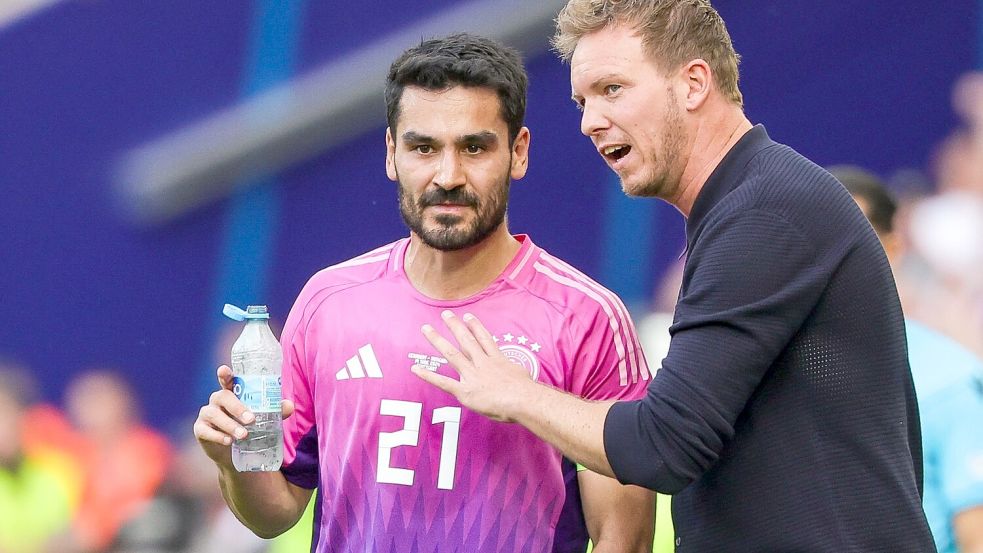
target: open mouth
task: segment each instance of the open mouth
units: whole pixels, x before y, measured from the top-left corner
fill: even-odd
[[[626,156],[631,151],[631,146],[627,145],[613,145],[604,148],[602,152],[606,159],[613,163],[616,162]]]

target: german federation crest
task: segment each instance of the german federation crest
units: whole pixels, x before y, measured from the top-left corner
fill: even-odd
[[[532,341],[525,336],[516,336],[511,333],[507,333],[502,336],[494,336],[495,343],[498,343],[500,350],[510,362],[522,366],[527,369],[533,380],[538,380],[540,365],[535,353],[539,351],[542,347],[537,343]]]

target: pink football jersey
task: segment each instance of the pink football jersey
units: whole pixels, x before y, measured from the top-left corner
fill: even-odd
[[[285,423],[284,474],[292,484],[318,490],[312,550],[318,552],[422,552],[583,551],[587,540],[574,465],[522,426],[491,421],[462,407],[455,398],[417,378],[409,369],[420,364],[447,376],[457,375],[420,332],[426,322],[441,328],[440,312],[448,308],[459,316],[470,311],[493,333],[502,352],[540,382],[589,399],[635,399],[643,395],[650,375],[627,311],[617,296],[520,235],[521,249],[503,273],[483,291],[463,300],[436,300],[420,294],[405,277],[404,258],[410,239],[404,239],[318,272],[303,289],[288,317],[282,337],[284,356],[283,395],[295,402],[296,411]]]

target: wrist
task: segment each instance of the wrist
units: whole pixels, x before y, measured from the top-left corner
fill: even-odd
[[[547,389],[547,387],[533,380],[527,380],[518,385],[509,396],[510,400],[506,406],[505,419],[511,422],[517,423],[525,425],[534,415],[539,409],[539,404],[542,400],[543,396]]]

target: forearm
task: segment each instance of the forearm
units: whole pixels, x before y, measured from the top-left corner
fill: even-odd
[[[559,450],[568,458],[600,474],[611,477],[615,476],[606,455],[604,445],[604,422],[613,401],[596,402],[583,399],[541,384],[531,383],[517,398],[513,411],[513,419]]]
[[[530,380],[528,370],[509,361],[500,351],[493,336],[472,316],[466,314],[461,322],[448,310],[441,315],[460,345],[460,350],[428,325],[422,326],[422,332],[458,373],[459,379],[435,373],[426,367],[413,366],[414,374],[456,397],[465,406],[494,420],[519,423],[575,461],[597,473],[628,483],[671,494],[683,489],[702,475],[717,459],[727,437],[733,436],[733,425],[747,399],[741,391],[753,392],[755,375],[748,376],[736,393],[727,383],[737,381],[733,378],[721,378],[712,390],[697,372],[687,379],[669,373],[649,384],[646,398],[635,401],[587,401]],[[706,349],[702,339],[693,339],[694,350]],[[713,401],[718,395],[729,401]],[[664,362],[662,373],[668,372]]]
[[[265,538],[272,538],[291,528],[299,519],[303,513],[310,498],[311,492],[290,484],[280,471],[239,473],[232,467],[220,471],[220,485],[223,496],[232,511],[241,522],[258,536]]]
[[[592,512],[594,520],[588,522],[594,553],[651,553],[654,540],[654,527],[656,518],[655,507],[655,494],[648,490],[634,486],[622,486],[625,491],[612,496],[613,501],[609,501],[604,512]],[[586,504],[584,508],[586,516],[589,508]]]
[[[593,553],[629,553],[633,552],[642,553],[648,553],[652,551],[653,543],[653,538],[645,542],[631,536],[612,536],[606,535],[593,543],[592,550]]]
[[[598,473],[628,483],[669,494],[676,493],[694,481],[714,463],[723,445],[721,435],[728,433],[729,423],[718,416],[695,410],[699,398],[686,394],[687,388],[676,389],[674,393],[660,394],[657,402],[651,394],[645,399],[631,402],[589,401],[537,383],[530,382],[515,389],[517,393],[511,394],[505,418],[520,424],[561,451],[566,457]],[[671,398],[672,404],[664,404],[665,398]],[[661,417],[667,413],[675,418],[668,419]],[[611,445],[611,451],[606,450],[606,444]]]
[[[578,473],[583,512],[595,553],[651,553],[654,535],[655,511],[655,494],[648,490],[636,486],[622,485],[612,479],[587,470]]]

